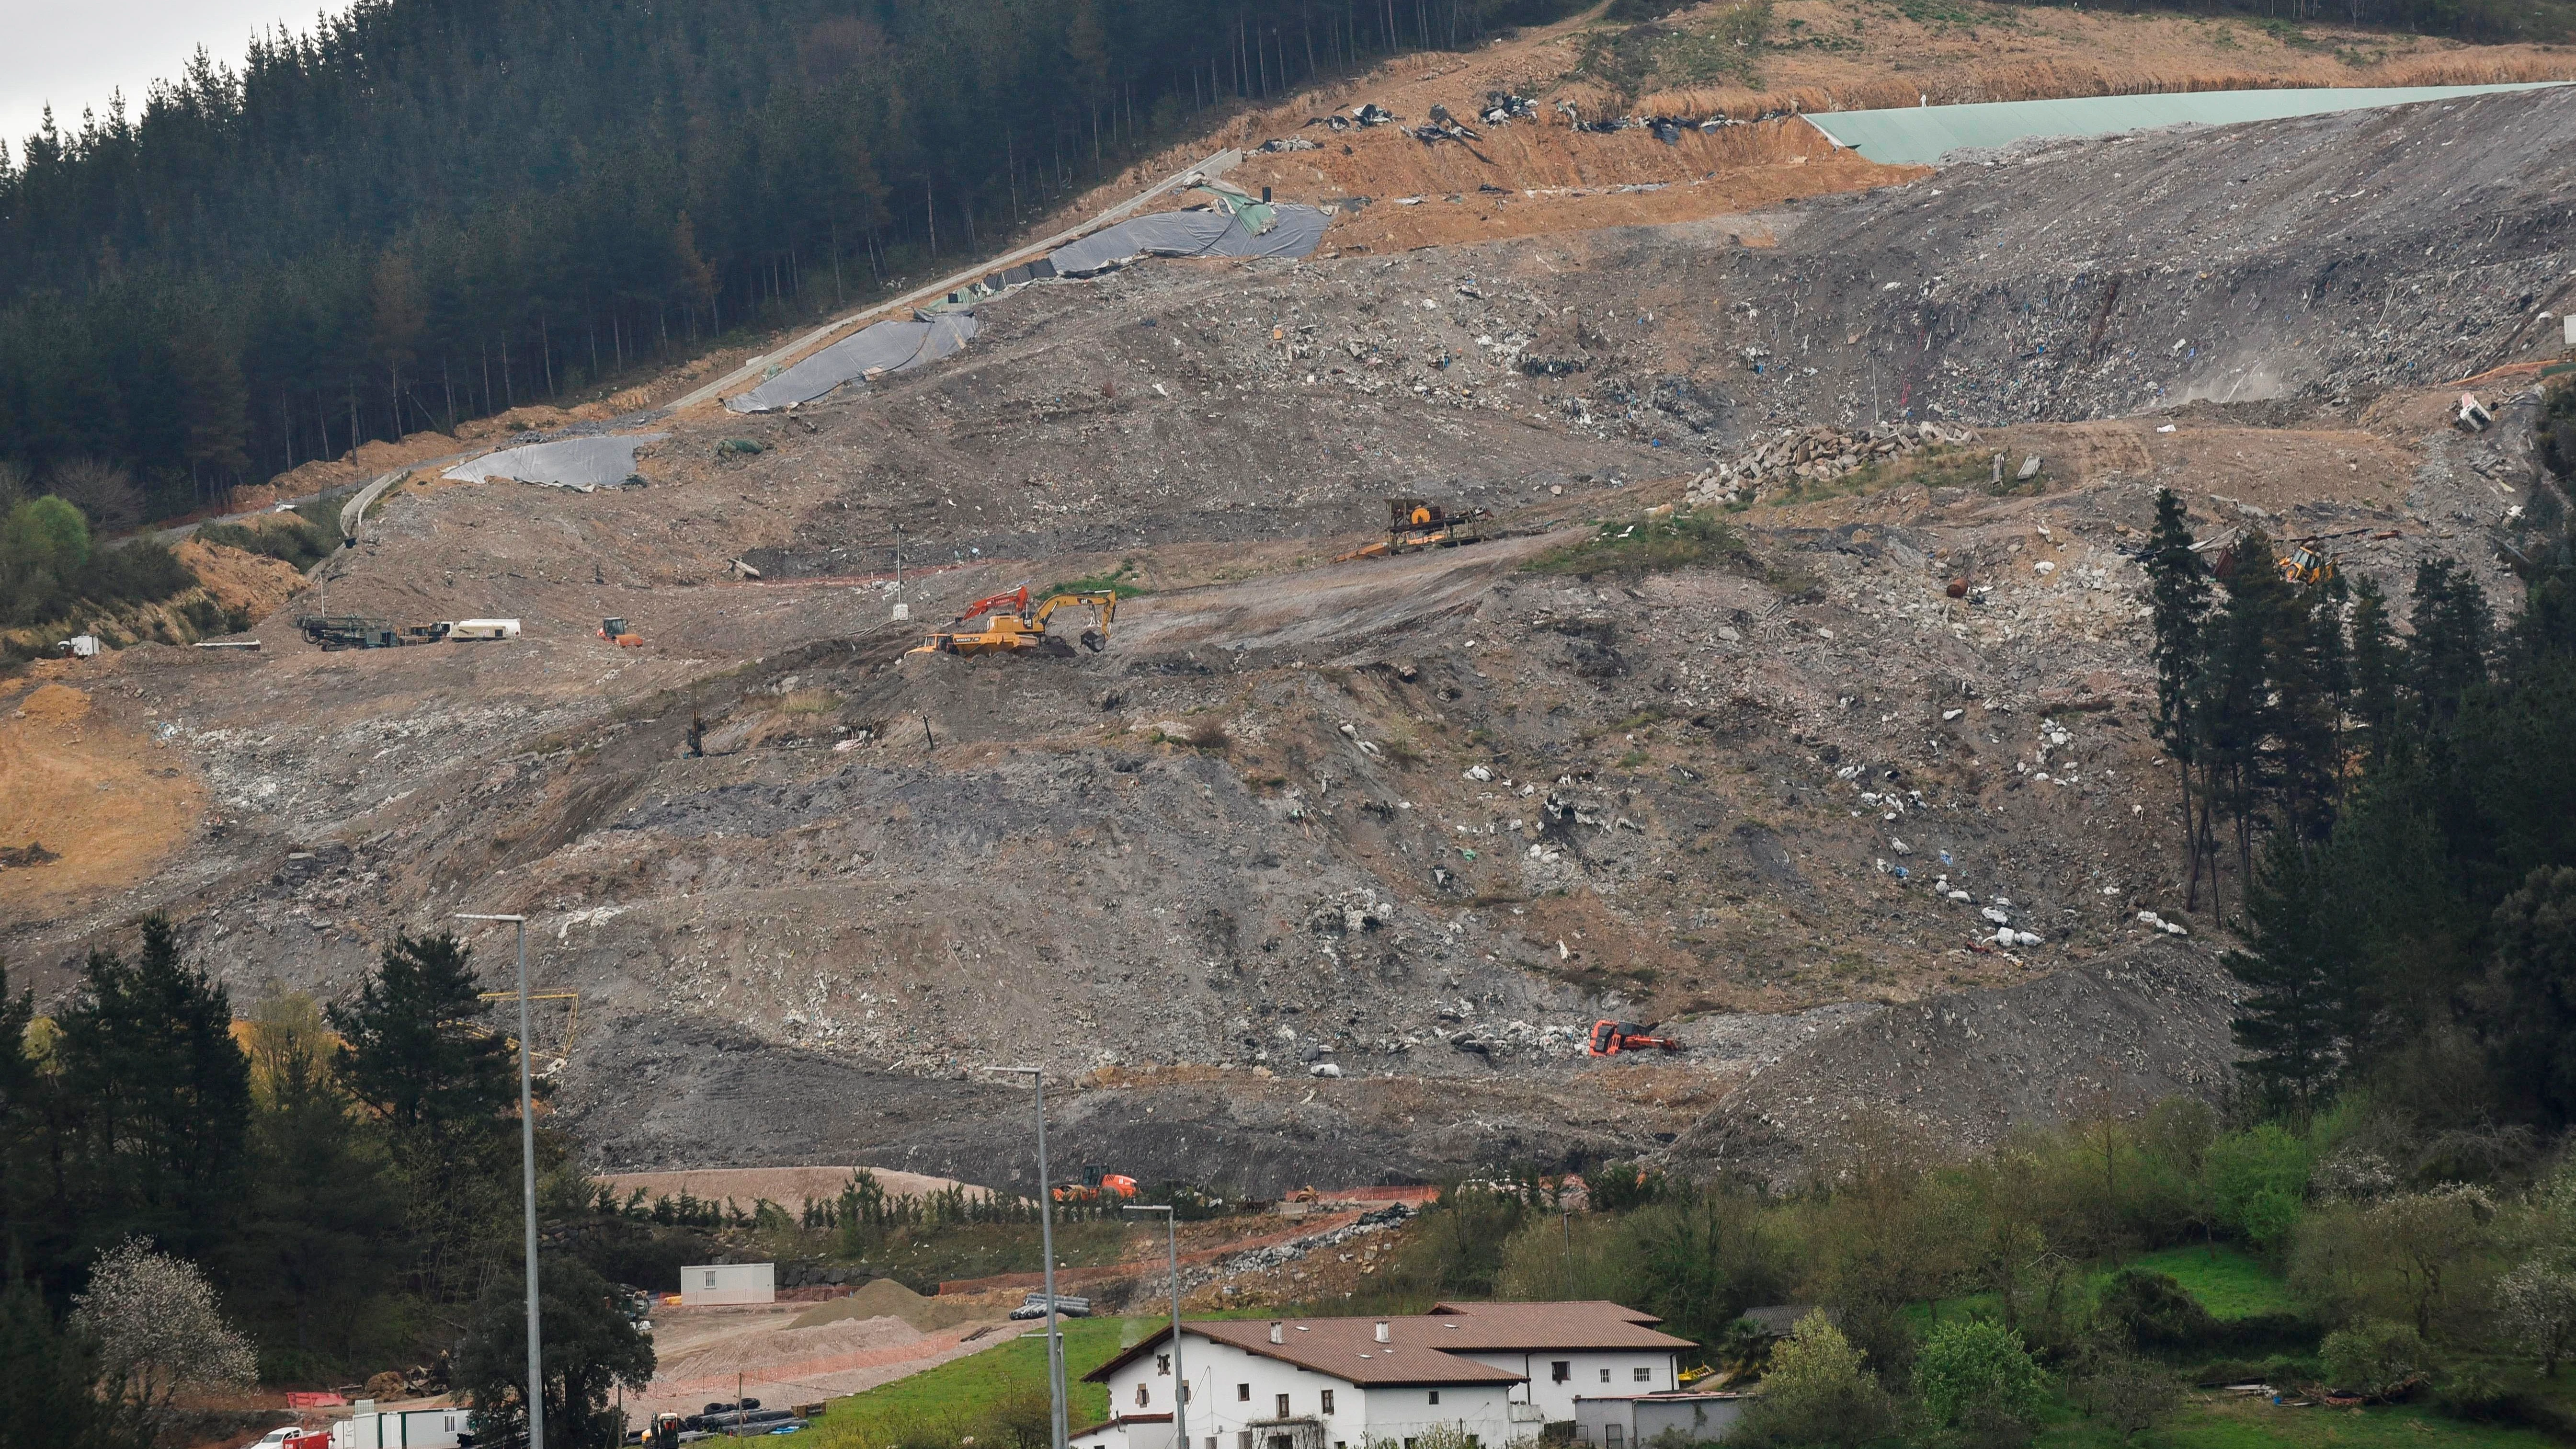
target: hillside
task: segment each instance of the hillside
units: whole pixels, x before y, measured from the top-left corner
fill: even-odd
[[[326,655],[268,613],[257,655],[140,646],[95,664],[34,665],[0,700],[29,736],[79,711],[78,749],[169,770],[206,800],[43,842],[62,862],[0,872],[0,949],[55,986],[87,940],[148,908],[173,912],[192,955],[235,982],[343,991],[387,936],[466,910],[528,911],[538,981],[583,995],[559,1102],[604,1167],[864,1161],[994,1183],[1026,1170],[978,1064],[1031,1059],[1083,1080],[1060,1151],[1154,1177],[1220,1174],[1241,1190],[1672,1150],[1791,1175],[1854,1103],[1893,1104],[1953,1139],[2220,1086],[2232,1055],[2210,917],[2186,913],[2134,561],[2158,486],[2182,491],[2202,529],[2348,534],[2346,567],[2401,594],[2418,560],[2449,557],[2510,598],[2498,548],[2537,478],[2526,406],[2478,436],[2444,426],[2456,379],[2512,365],[2482,396],[2521,399],[2564,283],[2576,97],[2553,91],[2238,128],[2047,145],[1925,176],[1830,153],[1799,122],[1597,135],[1544,118],[1491,129],[1478,153],[1381,129],[1247,160],[1233,179],[1341,208],[1307,261],[1157,262],[985,299],[963,354],[784,415],[648,414],[641,487],[594,492],[414,479],[329,568],[332,608],[403,620],[521,617],[520,642]],[[1941,445],[1840,484],[1737,506],[1656,566],[1625,566],[1618,537],[1780,428],[1902,419]],[[1228,140],[1290,135],[1336,104],[1466,113],[1515,66],[1573,98],[1627,31],[1575,26],[1401,68],[1229,122]],[[2217,59],[2308,80],[2315,56],[2228,21],[1977,11],[2042,63],[2184,83]],[[1106,653],[1040,662],[902,658],[922,627],[985,593],[1118,572],[1137,587]],[[1898,74],[1994,94],[1991,47],[1954,17],[1870,16],[1862,50],[1781,42],[1702,112]],[[1491,508],[1505,537],[1455,551],[1333,564],[1377,527],[1390,493]],[[1598,1015],[1670,1020],[1691,1051],[1656,1063],[1589,1062],[1578,1040]],[[2391,39],[2383,65],[2557,64]],[[631,402],[667,401],[746,354],[733,348],[650,383]],[[1682,77],[1649,67],[1617,80],[1640,111]],[[913,623],[888,619],[898,524]],[[1771,34],[1805,36],[1827,18],[1791,0]],[[620,650],[592,632],[613,614],[646,641]],[[1994,913],[2036,943],[1996,947]]]

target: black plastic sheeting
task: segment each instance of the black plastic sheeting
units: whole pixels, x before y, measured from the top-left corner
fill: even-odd
[[[877,374],[902,372],[953,356],[975,333],[978,325],[972,312],[953,311],[922,318],[878,322],[778,373],[747,392],[726,399],[726,408],[743,413],[772,411],[815,400],[840,387]]]
[[[1274,225],[1257,235],[1247,229],[1241,216],[1211,209],[1164,212],[1137,217],[1076,240],[1050,255],[1057,274],[1068,276],[1087,276],[1142,256],[1187,257],[1305,257],[1312,253],[1321,240],[1327,216],[1319,209],[1283,203],[1274,208]]]

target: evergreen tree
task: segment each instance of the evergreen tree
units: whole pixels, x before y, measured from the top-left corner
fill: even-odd
[[[614,1449],[621,1439],[610,1401],[615,1388],[641,1389],[654,1373],[654,1348],[614,1306],[614,1293],[600,1275],[578,1259],[548,1254],[540,1256],[539,1287],[547,1442],[575,1449]],[[524,1432],[527,1389],[527,1333],[524,1272],[514,1261],[494,1275],[478,1300],[455,1369],[457,1382],[471,1397],[480,1423],[497,1437]]]
[[[2303,841],[2278,840],[2264,853],[2263,867],[2246,889],[2243,914],[2244,946],[2226,953],[2222,964],[2249,988],[2231,1025],[2236,1043],[2246,1054],[2242,1068],[2276,1099],[2302,1108],[2320,1101],[2342,1067],[2353,1021],[2362,1007],[2356,993],[2354,942],[2346,931],[2347,919],[2321,851]]]
[[[2470,689],[2486,680],[2493,619],[2481,585],[2446,557],[2419,563],[2410,618],[2412,634],[2406,653],[2407,677],[2422,729],[2443,730],[2455,719]]]
[[[77,1115],[73,1129],[90,1207],[78,1225],[82,1241],[99,1247],[138,1231],[189,1257],[203,1257],[238,1218],[250,1100],[248,1063],[230,1035],[231,1009],[225,988],[181,964],[175,933],[165,917],[145,919],[141,952],[131,964],[106,949],[93,949],[84,966],[79,992],[58,1023],[65,1094]]]
[[[348,1045],[344,1074],[349,1090],[386,1124],[392,1167],[416,1253],[411,1282],[434,1302],[460,1302],[471,1296],[484,1267],[506,1247],[516,1171],[509,1121],[516,1102],[515,1072],[506,1040],[487,1027],[488,1003],[480,1000],[467,949],[450,933],[420,939],[403,933],[382,952],[378,974],[350,1006],[331,1008],[329,1019]]]
[[[2394,634],[2384,593],[2375,581],[2364,577],[2354,585],[2349,650],[2353,713],[2367,732],[2365,748],[2373,761],[2384,758],[2399,719],[2398,690],[2402,665],[2400,648]]]
[[[2505,899],[2495,911],[2495,955],[2477,1003],[2477,1024],[2490,1049],[2503,1093],[2512,1105],[2556,1127],[2576,1120],[2576,866],[2532,870],[2521,888]]]
[[[249,1143],[257,1169],[238,1255],[242,1291],[234,1296],[260,1319],[276,1368],[291,1378],[334,1378],[367,1343],[367,1306],[387,1281],[382,1243],[400,1227],[382,1145],[365,1131],[311,1036],[300,1032],[262,1041],[258,1098]]]
[[[103,1392],[95,1347],[55,1321],[42,1296],[25,1280],[13,1279],[0,1293],[0,1417],[0,1449],[150,1449],[152,1438],[128,1397],[111,1385]]]
[[[2174,762],[2181,793],[2183,833],[2191,864],[2187,908],[2197,908],[2202,862],[2201,831],[2195,819],[2192,784],[2198,728],[2194,712],[2203,664],[2203,628],[2209,606],[2210,587],[2207,566],[2196,551],[2184,504],[2170,488],[2157,491],[2155,523],[2142,558],[2149,573],[2153,639],[2150,653],[2157,669],[2157,702],[2153,725],[2155,736]]]

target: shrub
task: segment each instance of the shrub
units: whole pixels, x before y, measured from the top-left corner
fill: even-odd
[[[2115,1354],[2098,1359],[2071,1384],[2073,1399],[2086,1414],[2100,1418],[2127,1441],[2162,1422],[2178,1404],[2179,1392],[2173,1378],[2151,1363],[2127,1354]]]
[[[2277,1125],[2266,1122],[2250,1130],[2223,1136],[2209,1146],[2205,1160],[2218,1222],[2255,1247],[2268,1250],[2285,1240],[2299,1220],[2314,1156],[2309,1145]]]
[[[251,524],[203,524],[195,533],[200,542],[230,547],[286,562],[301,570],[329,556],[337,546],[337,531],[328,531],[295,513],[266,515]]]
[[[2103,1289],[2098,1309],[2103,1323],[2120,1331],[2130,1343],[2145,1349],[2185,1349],[2206,1346],[2219,1337],[2217,1321],[2171,1275],[2128,1268],[2115,1275]]]
[[[2026,1422],[2035,1416],[2047,1398],[2047,1376],[2033,1360],[2017,1333],[1984,1319],[1950,1319],[1935,1326],[1918,1351],[1913,1372],[1914,1389],[1928,1410],[1943,1423],[1958,1425],[1972,1418]]]
[[[2411,1325],[2382,1321],[2328,1334],[2320,1349],[2329,1387],[2358,1392],[2369,1398],[2386,1399],[2402,1393],[2427,1375],[2431,1363],[2424,1341]]]
[[[1864,1363],[1864,1354],[1818,1312],[1799,1322],[1793,1337],[1775,1346],[1763,1393],[1751,1403],[1730,1442],[1777,1446],[1828,1446],[1846,1449],[1886,1436],[1896,1425],[1894,1405]]]

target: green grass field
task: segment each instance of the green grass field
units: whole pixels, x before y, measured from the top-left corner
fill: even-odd
[[[2216,1318],[2229,1319],[2296,1311],[2282,1279],[2260,1258],[2231,1246],[2220,1246],[2214,1253],[2199,1247],[2174,1248],[2134,1257],[2121,1266],[2171,1275]],[[2112,1275],[2108,1271],[2095,1276],[2091,1285],[2097,1288]]]
[[[1046,1360],[1041,1325],[1014,1325],[1005,1333],[1022,1334],[999,1346],[833,1402],[816,1426],[824,1443],[843,1446],[879,1446],[919,1437],[923,1427],[935,1428],[944,1443],[975,1432],[976,1422],[996,1405],[1030,1393],[1043,1397],[1046,1391]],[[1081,1377],[1164,1324],[1160,1319],[1069,1319],[1063,1323],[1069,1395],[1068,1429],[1079,1429],[1107,1418],[1106,1387],[1083,1382]]]
[[[2384,1449],[2458,1446],[2462,1449],[2543,1449],[2558,1442],[2536,1431],[2457,1422],[2411,1406],[2373,1408],[2359,1411],[2318,1408],[2279,1408],[2258,1400],[2216,1398],[2194,1394],[2170,1421],[2134,1441],[2144,1449]],[[2032,1449],[2124,1449],[2120,1436],[2106,1426],[2071,1415],[2041,1431]]]

